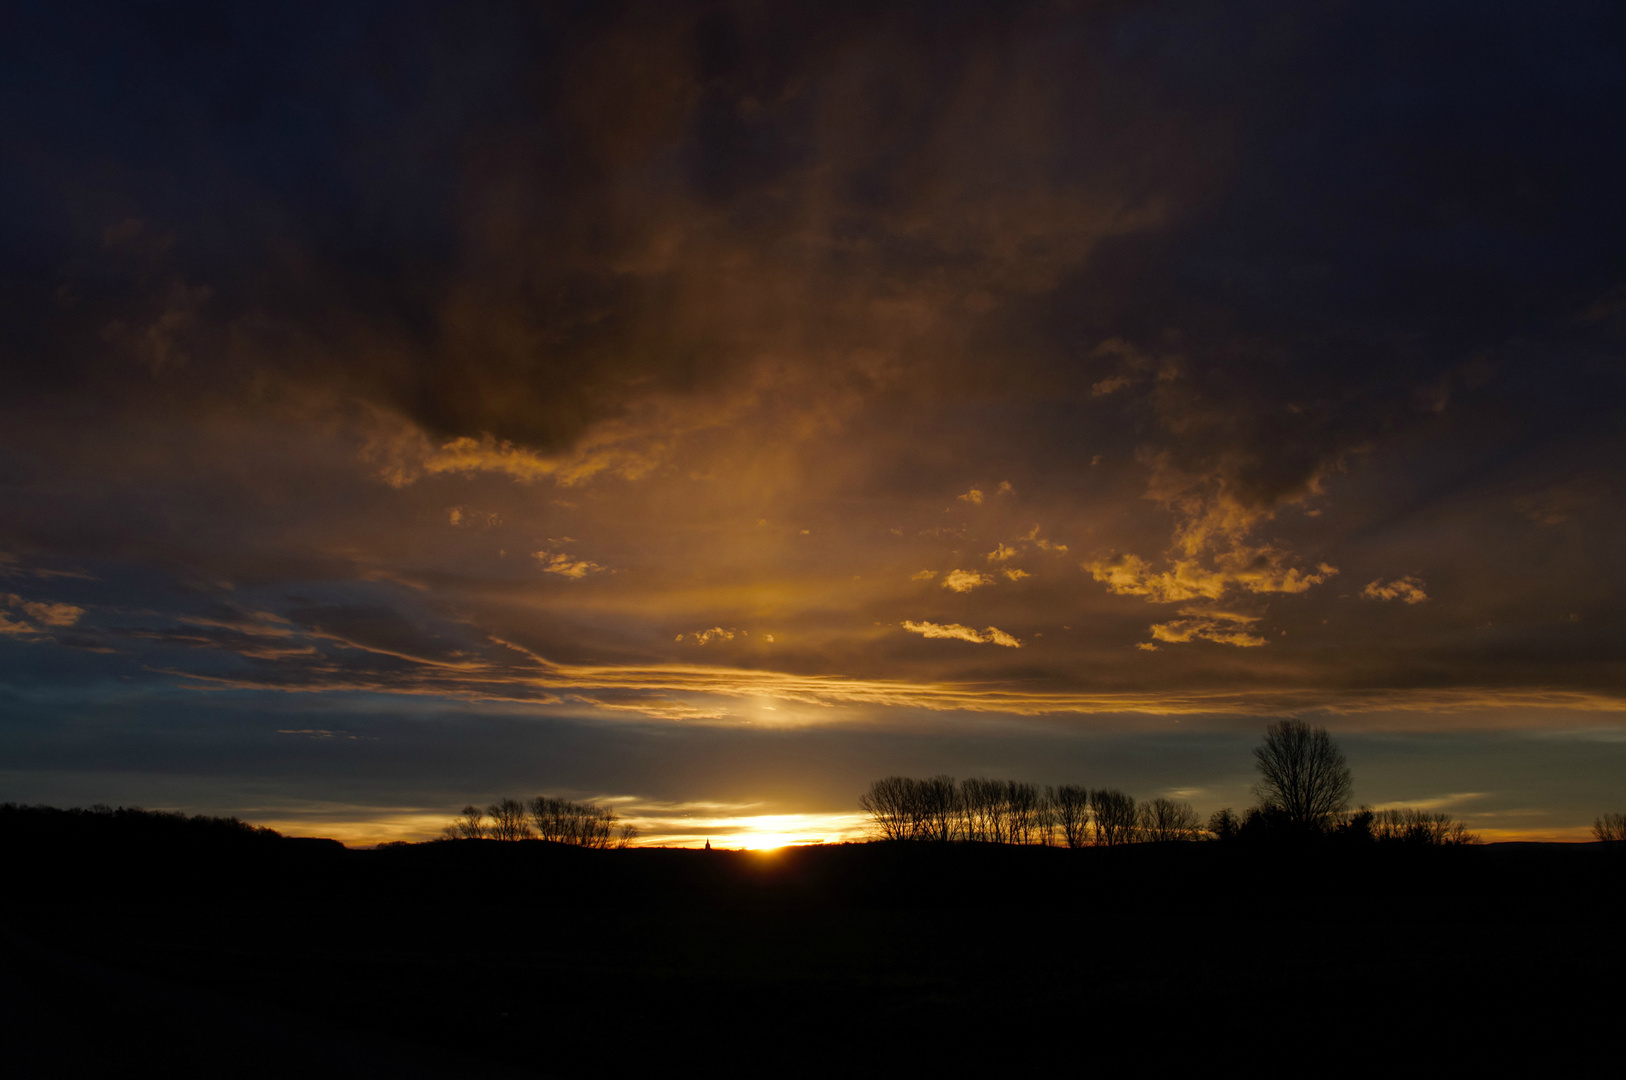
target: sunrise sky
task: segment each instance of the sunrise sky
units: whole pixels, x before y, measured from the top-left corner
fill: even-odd
[[[0,800],[184,808],[360,842],[431,837],[464,803],[545,793],[610,802],[652,842],[742,844],[853,835],[864,786],[884,774],[986,775],[1177,796],[1207,812],[1250,804],[1251,748],[1269,721],[1296,716],[1330,729],[1351,760],[1358,802],[1447,810],[1488,838],[1584,838],[1595,814],[1626,809],[1626,60],[1622,10],[1612,3],[1164,3],[63,3],[14,10],[0,48]]]

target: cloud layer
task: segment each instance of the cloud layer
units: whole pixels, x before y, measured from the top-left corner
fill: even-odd
[[[170,685],[247,701],[344,693],[580,710],[605,722],[786,726],[968,711],[993,717],[1270,713],[1400,706],[1444,718],[1494,702],[1618,711],[1626,693],[1615,643],[1626,630],[1623,380],[1626,151],[1614,131],[1625,96],[1619,11],[1582,3],[1558,13],[1381,2],[1361,5],[945,3],[395,5],[383,10],[229,4],[39,6],[6,34],[0,321],[0,669],[8,694],[93,685],[112,700]]]

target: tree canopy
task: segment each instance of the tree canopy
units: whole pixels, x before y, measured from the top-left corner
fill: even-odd
[[[1263,809],[1293,829],[1321,831],[1348,807],[1353,789],[1352,773],[1343,755],[1324,729],[1311,727],[1302,721],[1289,719],[1269,726],[1262,744],[1253,751],[1260,778],[1254,789]]]

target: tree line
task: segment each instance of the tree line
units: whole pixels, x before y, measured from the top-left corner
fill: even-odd
[[[960,781],[942,775],[923,779],[894,776],[875,781],[859,800],[880,838],[891,840],[960,841],[1019,844],[1064,844],[1069,847],[1108,846],[1143,839],[1170,840],[1196,839],[1202,825],[1191,805],[1164,797],[1141,803],[1119,789],[1093,789],[1072,785],[1044,788],[1024,781],[969,778]]]
[[[1450,815],[1413,809],[1348,809],[1354,781],[1347,761],[1325,731],[1290,719],[1271,726],[1253,756],[1260,778],[1253,788],[1259,803],[1240,814],[1229,808],[1215,812],[1204,823],[1189,803],[1161,796],[1141,803],[1119,789],[1065,785],[1043,788],[1028,782],[979,778],[960,780],[944,775],[920,779],[893,775],[873,782],[859,800],[878,838],[889,840],[1061,845],[1071,848],[1153,842],[1328,836],[1390,844],[1455,845],[1477,843],[1479,839]],[[1607,828],[1626,833],[1626,822],[1601,820],[1595,831],[1602,840]]]
[[[234,843],[283,840],[281,834],[272,829],[242,821],[235,817],[223,817],[101,804],[63,809],[41,805],[23,805],[8,801],[0,806],[0,840],[13,835],[47,836],[56,831],[81,837],[104,837],[126,841],[169,841]]]
[[[588,802],[579,802],[548,796],[538,796],[527,800],[504,797],[483,808],[470,804],[441,832],[444,839],[489,839],[507,841],[538,839],[587,848],[626,848],[637,837],[636,826],[621,821],[612,809]]]

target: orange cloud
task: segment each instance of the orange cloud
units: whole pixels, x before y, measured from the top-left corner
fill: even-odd
[[[31,601],[15,594],[0,594],[0,602],[25,615],[31,622],[13,621],[0,612],[0,634],[13,635],[24,635],[38,633],[41,626],[54,627],[67,627],[75,625],[83,615],[84,609],[75,605],[46,601]]]
[[[945,575],[942,587],[958,593],[968,592],[977,587],[992,584],[995,579],[988,575],[973,571],[957,569]]]
[[[1323,562],[1314,573],[1284,565],[1285,556],[1276,549],[1239,547],[1220,556],[1210,568],[1195,559],[1177,559],[1167,570],[1156,571],[1143,559],[1130,553],[1116,559],[1099,559],[1082,565],[1097,581],[1105,583],[1111,593],[1144,596],[1151,602],[1166,603],[1199,599],[1216,600],[1233,588],[1252,593],[1302,593],[1338,574],[1338,569]]]
[[[605,571],[605,567],[589,560],[574,558],[566,553],[556,553],[544,550],[533,553],[533,557],[539,561],[544,572],[561,576],[574,580],[579,580],[590,574]]]
[[[1366,599],[1385,601],[1399,600],[1409,605],[1423,603],[1429,599],[1424,589],[1425,583],[1420,579],[1409,575],[1385,584],[1380,578],[1369,583],[1362,591],[1361,596]]]
[[[908,631],[929,638],[961,640],[976,643],[994,644],[1019,649],[1022,643],[1013,636],[992,626],[980,631],[958,624],[939,624],[928,622],[904,621],[901,625]]]
[[[1258,617],[1230,612],[1185,608],[1179,612],[1184,618],[1153,625],[1151,631],[1154,641],[1169,643],[1184,643],[1203,640],[1240,647],[1257,647],[1266,644],[1266,638],[1246,631],[1246,627],[1258,621]]]

